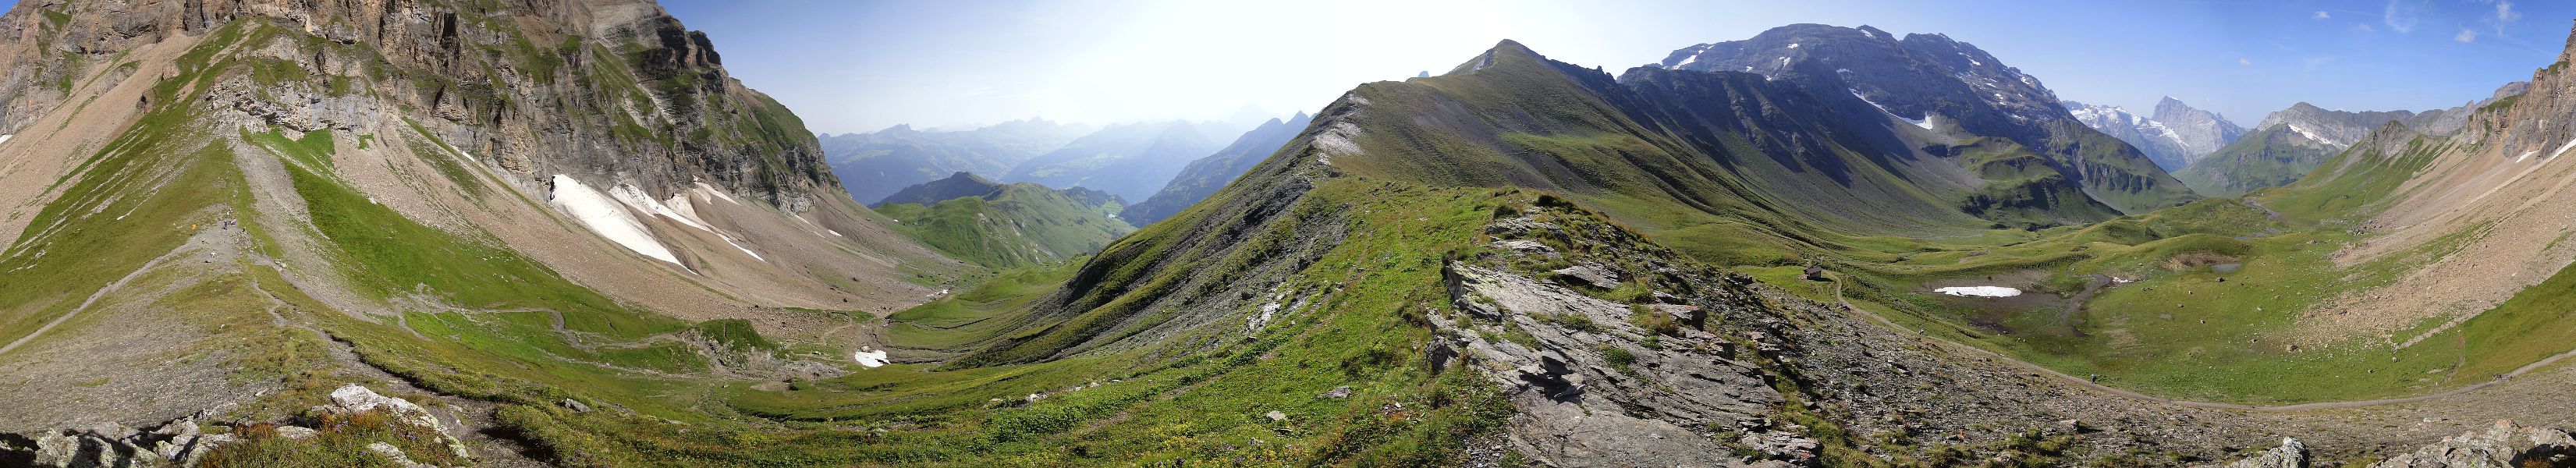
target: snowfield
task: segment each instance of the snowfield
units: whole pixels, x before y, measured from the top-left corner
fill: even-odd
[[[622,203],[566,175],[556,174],[552,180],[555,186],[553,199],[549,202],[582,224],[604,237],[639,254],[679,265],[672,252],[653,237],[638,218],[622,207]]]
[[[1935,292],[1949,295],[1967,297],[2011,297],[2021,295],[2021,291],[2015,288],[1995,286],[1969,286],[1967,287],[1951,287],[1937,288]]]
[[[864,348],[860,351],[854,352],[853,357],[855,361],[864,367],[871,368],[879,367],[888,363],[887,352],[880,350],[872,350],[869,348]]]

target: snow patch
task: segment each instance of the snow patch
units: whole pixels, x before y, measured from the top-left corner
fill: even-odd
[[[1967,287],[1951,287],[1937,288],[1935,292],[1954,296],[1971,297],[1990,297],[1994,298],[2019,296],[2022,292],[2015,288],[1995,286],[1971,286]]]
[[[1801,44],[1796,43],[1792,43],[1787,46],[1787,48],[1791,49],[1795,49],[1799,47],[1800,47]]]
[[[854,352],[853,359],[862,366],[868,368],[873,368],[880,367],[888,363],[887,352],[882,350],[873,350],[872,347],[863,347],[862,350]]]
[[[825,231],[833,236],[844,236],[844,235],[833,230],[825,229]]]
[[[741,204],[741,202],[731,197],[727,191],[719,189],[709,184],[702,182],[693,182],[695,188],[706,190],[717,197],[736,204]]]
[[[649,214],[665,216],[685,225],[714,233],[711,227],[699,221],[694,214],[694,209],[690,209],[690,214],[685,216],[665,203],[656,201],[636,187],[626,184],[618,184],[608,192],[620,202],[635,210]],[[676,196],[674,200],[685,200]]]
[[[6,143],[10,138],[14,137],[14,134],[9,134],[5,135],[0,135],[0,143]]]
[[[1851,94],[1887,114],[1910,123],[1926,130],[1936,130],[1936,124],[1932,119],[1939,116],[1927,112],[1922,119],[1907,118],[1896,114],[1884,106],[1872,101],[1855,88],[1848,89]]]
[[[1679,69],[1696,62],[1699,57],[1699,54],[1693,54],[1682,61],[1668,68]]]
[[[2568,151],[2572,148],[2576,148],[2576,140],[2571,140],[2571,141],[2559,147],[2551,153],[2553,154],[2544,159],[2553,159]]]
[[[2292,131],[2306,138],[2335,146],[2343,146],[2343,144],[2325,138],[2315,133],[2309,131],[2294,124],[2284,124]]]
[[[606,238],[639,254],[675,264],[680,264],[670,250],[655,240],[639,219],[632,213],[621,207],[622,203],[566,175],[558,174],[551,179],[555,187],[551,203],[580,223]]]

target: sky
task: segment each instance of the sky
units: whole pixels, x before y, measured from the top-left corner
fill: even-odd
[[[2250,127],[2270,112],[2304,101],[2332,110],[2428,110],[2472,102],[2555,61],[2576,22],[2576,2],[2549,0],[2175,1],[1864,1],[1852,0],[1586,1],[1305,0],[1281,2],[1176,0],[974,1],[891,0],[873,1],[663,0],[666,9],[690,28],[707,32],[733,76],[789,105],[814,132],[869,132],[897,124],[954,130],[1031,117],[1094,124],[1177,119],[1209,120],[1314,111],[1361,83],[1443,72],[1505,39],[1517,40],[1552,59],[1619,72],[1695,44],[1745,39],[1775,26],[1798,23],[1875,27],[1898,34],[1940,33],[1975,45],[2036,78],[2064,99],[2126,107],[2143,115],[2168,95]]]

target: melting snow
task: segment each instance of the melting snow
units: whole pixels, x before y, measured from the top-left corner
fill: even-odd
[[[1686,58],[1682,61],[1668,68],[1678,69],[1696,62],[1700,55],[1694,54]]]
[[[1971,297],[2011,297],[2020,295],[2021,291],[2015,288],[1994,286],[1970,286],[1968,287],[1947,287],[1935,289],[1938,293],[1956,296]]]
[[[844,236],[844,235],[833,230],[828,229],[824,230],[834,236]]]
[[[5,135],[0,135],[0,143],[4,143],[14,136],[14,134],[9,134]]]
[[[2342,146],[2342,144],[2325,138],[2300,127],[2294,124],[2285,125],[2291,130],[2309,139],[2336,146]]]
[[[1926,130],[1934,130],[1936,126],[1931,119],[1938,115],[1927,113],[1923,119],[1906,118],[1869,99],[1855,88],[1847,89],[1856,97],[1886,113],[1908,122]]]
[[[887,352],[882,350],[874,350],[870,347],[865,347],[860,351],[854,352],[853,357],[855,361],[864,367],[871,368],[879,367],[888,363]]]
[[[2534,151],[2529,151],[2522,154],[2515,159],[2514,162],[2521,162],[2537,154],[2538,150],[2532,150]]]
[[[664,246],[655,240],[639,219],[622,207],[622,203],[566,175],[556,174],[552,180],[555,186],[552,203],[579,222],[604,237],[639,254],[676,264],[676,257]]]
[[[686,216],[661,202],[657,202],[634,186],[625,184],[619,184],[611,189],[608,193],[627,206],[641,212],[665,216],[688,226],[713,232],[709,226],[700,222],[694,214],[694,209],[690,209],[690,214]]]
[[[718,189],[711,185],[701,182],[695,182],[694,185],[698,188],[706,190],[712,193],[717,197],[736,204],[742,204],[740,202],[729,195],[726,191]]]
[[[1795,49],[1801,46],[1797,43],[1792,43],[1787,46],[1787,48],[1791,49]]]
[[[2555,158],[2568,151],[2572,148],[2576,148],[2576,140],[2572,140],[2566,144],[2561,146],[2552,152],[2552,154],[2547,158]]]

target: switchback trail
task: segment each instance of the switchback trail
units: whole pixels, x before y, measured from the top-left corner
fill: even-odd
[[[2265,406],[2170,399],[2103,385],[1982,348],[1931,335],[1899,325],[1873,312],[1853,306],[1842,294],[1843,283],[1838,279],[1836,283],[1835,298],[1845,310],[1860,314],[1872,322],[1892,330],[1913,335],[1945,347],[1981,355],[2088,389],[2138,400],[2187,407],[2283,412],[2366,407],[2437,400],[2487,388],[2576,355],[2576,350],[2558,354],[2521,367],[2496,379],[2436,393],[2408,397],[2347,401],[2317,402],[2287,405]]]

